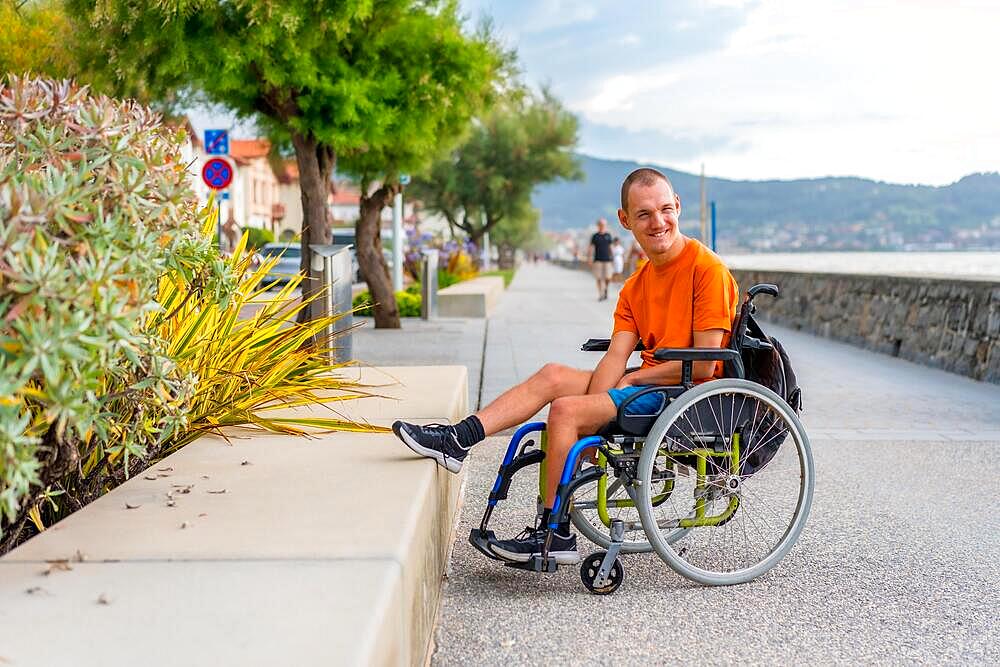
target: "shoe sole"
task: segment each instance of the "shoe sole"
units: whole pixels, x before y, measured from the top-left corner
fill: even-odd
[[[452,458],[446,460],[442,452],[424,447],[417,442],[404,430],[394,424],[393,431],[413,452],[425,457],[433,460],[450,472],[455,473],[459,473],[462,467],[462,462]]]
[[[555,560],[556,564],[567,565],[571,565],[578,564],[581,560],[579,553],[576,551],[560,551],[549,553],[549,558]],[[491,551],[505,560],[522,563],[527,562],[533,554],[516,553],[507,551],[494,544],[489,546]]]

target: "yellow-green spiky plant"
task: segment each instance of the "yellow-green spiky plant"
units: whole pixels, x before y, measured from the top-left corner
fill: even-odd
[[[310,304],[294,296],[303,278],[300,274],[289,276],[286,284],[275,294],[269,293],[264,281],[279,258],[270,258],[258,263],[252,253],[247,253],[245,234],[227,262],[232,273],[238,277],[238,288],[228,303],[221,304],[210,295],[201,295],[177,273],[162,278],[158,300],[164,310],[149,319],[147,330],[167,342],[167,351],[182,373],[197,376],[185,432],[174,439],[163,453],[168,453],[206,432],[228,426],[249,425],[277,433],[304,434],[306,428],[348,431],[386,431],[382,428],[350,421],[338,416],[331,403],[370,396],[366,389],[340,372],[348,364],[332,364],[326,352],[338,342],[321,340],[328,326],[348,313],[316,318],[304,324],[296,323],[296,314]],[[330,408],[330,417],[305,417],[273,416],[274,411],[319,403]],[[214,220],[208,220],[206,229],[214,228]]]

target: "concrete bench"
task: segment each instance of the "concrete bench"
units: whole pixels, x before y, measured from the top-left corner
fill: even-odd
[[[491,315],[504,290],[503,278],[498,276],[483,276],[455,284],[438,291],[438,314],[442,317],[484,318]]]
[[[413,454],[390,434],[333,433],[304,438],[229,428],[229,441],[214,435],[197,440],[0,559],[0,656],[16,665],[82,665],[323,664],[422,665],[428,651],[451,537],[461,478]],[[385,426],[400,417],[416,421],[454,421],[467,414],[467,370],[455,366],[361,369],[361,380],[374,384],[399,383],[373,389],[380,397],[328,404],[343,416]],[[297,414],[313,413],[324,408],[312,407]]]

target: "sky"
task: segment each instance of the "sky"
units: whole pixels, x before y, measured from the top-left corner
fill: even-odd
[[[735,179],[783,179],[834,176],[856,176],[897,183],[945,185],[973,172],[1000,170],[1000,86],[996,83],[1000,62],[1000,0],[531,0],[460,0],[471,25],[489,14],[502,41],[517,50],[524,78],[533,86],[547,85],[580,120],[579,151],[593,156],[634,160],[696,173],[704,165],[707,175]]]

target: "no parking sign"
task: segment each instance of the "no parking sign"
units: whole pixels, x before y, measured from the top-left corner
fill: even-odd
[[[214,158],[207,161],[202,170],[202,177],[205,184],[210,188],[216,190],[220,190],[224,189],[230,185],[233,179],[233,170],[230,164],[225,160],[221,158]]]

